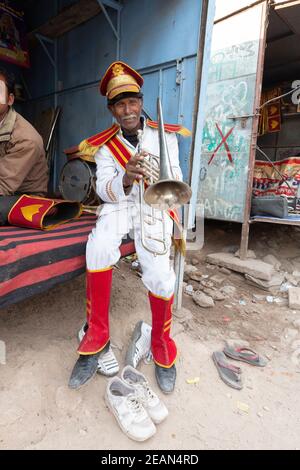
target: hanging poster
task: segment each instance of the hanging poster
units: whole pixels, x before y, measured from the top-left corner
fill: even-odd
[[[7,5],[7,3],[0,2],[0,60],[10,62],[23,67],[29,67],[29,58],[26,35],[26,28],[24,18],[24,13],[16,10]]]

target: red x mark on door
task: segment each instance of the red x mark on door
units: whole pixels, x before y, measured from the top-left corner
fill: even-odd
[[[225,148],[226,149],[228,158],[231,164],[233,161],[232,156],[228,145],[227,140],[234,128],[234,127],[231,128],[225,136],[223,134],[218,124],[216,122],[216,126],[220,134],[222,139],[220,143],[216,148],[213,153],[208,163],[208,165],[210,164],[218,151],[223,144],[224,144]]]

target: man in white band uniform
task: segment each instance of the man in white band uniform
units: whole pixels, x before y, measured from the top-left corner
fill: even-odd
[[[108,99],[108,107],[117,122],[112,127],[82,142],[79,146],[79,151],[83,154],[93,155],[97,165],[97,192],[104,203],[96,225],[88,239],[86,255],[87,269],[87,320],[88,328],[79,346],[78,351],[80,355],[73,369],[69,383],[70,388],[78,388],[89,380],[96,371],[99,358],[108,351],[110,342],[109,327],[109,308],[113,267],[120,257],[120,247],[122,239],[130,230],[134,230],[134,239],[136,251],[142,270],[142,281],[148,290],[152,317],[152,325],[151,348],[155,365],[155,373],[158,384],[163,392],[168,393],[173,391],[176,378],[175,362],[177,354],[176,345],[170,337],[170,331],[172,319],[172,306],[175,282],[175,275],[170,262],[170,252],[173,220],[166,212],[165,216],[168,251],[163,255],[155,255],[144,248],[141,242],[141,230],[139,212],[139,181],[145,177],[145,171],[141,164],[147,152],[159,156],[159,145],[157,123],[144,119],[141,115],[143,104],[143,96],[140,90],[144,79],[133,69],[123,62],[118,61],[112,64],[107,70],[100,83],[100,92]],[[166,139],[174,177],[181,180],[182,176],[179,164],[176,131],[187,136],[187,130],[177,125],[165,125]],[[161,222],[156,222],[154,226],[150,224],[151,234],[161,234],[162,230]],[[160,251],[161,247],[157,241],[150,239],[149,244],[154,251]],[[142,130],[142,136],[139,142],[138,130]],[[140,141],[139,152],[136,148]]]

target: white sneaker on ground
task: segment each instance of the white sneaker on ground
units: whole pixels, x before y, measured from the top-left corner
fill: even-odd
[[[97,372],[108,377],[116,375],[119,371],[119,365],[115,355],[110,345],[109,344],[108,350],[100,354],[98,361]],[[80,343],[86,333],[88,326],[86,322],[79,331],[78,334],[78,339]]]
[[[122,381],[118,376],[108,381],[105,396],[106,403],[117,420],[119,425],[124,433],[133,440],[140,441],[145,441],[154,435],[156,431],[156,428],[147,413],[145,409],[137,398],[135,388]]]
[[[150,417],[155,424],[161,423],[168,415],[168,410],[165,405],[153,391],[150,387],[146,377],[131,366],[126,366],[123,370],[121,376],[122,380],[133,387],[136,391],[136,395],[138,399],[144,407],[148,413]]]
[[[131,338],[128,348],[125,361],[125,365],[130,365],[135,368],[136,368],[139,363],[142,359],[147,357],[151,352],[151,337],[152,327],[143,321],[139,321],[136,325]]]

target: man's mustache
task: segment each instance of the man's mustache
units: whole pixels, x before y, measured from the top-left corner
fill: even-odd
[[[122,118],[123,122],[125,120],[133,119],[137,119],[137,115],[133,114]]]

